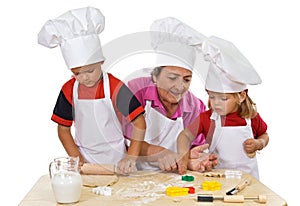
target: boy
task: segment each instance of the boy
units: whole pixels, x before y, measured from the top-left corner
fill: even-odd
[[[86,7],[69,11],[55,19],[47,21],[38,35],[38,42],[47,47],[52,48],[59,45],[66,63],[73,74],[73,78],[64,84],[60,93],[51,119],[58,124],[58,135],[66,151],[69,156],[79,156],[81,165],[86,162],[104,164],[118,164],[117,170],[121,173],[127,173],[135,170],[135,161],[140,152],[142,140],[143,142],[146,125],[143,114],[144,110],[137,99],[123,83],[112,75],[101,70],[101,66],[105,59],[102,52],[100,41],[98,34],[102,32],[104,28],[104,17],[98,9],[90,7]],[[126,150],[123,136],[119,120],[121,115],[125,116],[128,120],[132,122],[134,129],[131,139],[131,143],[128,149],[128,155],[124,156]],[[75,139],[71,133],[71,127],[74,120],[75,124]]]

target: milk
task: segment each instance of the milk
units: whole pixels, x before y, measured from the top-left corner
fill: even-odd
[[[79,173],[67,171],[62,171],[55,174],[52,179],[52,188],[57,202],[62,203],[73,203],[79,201],[81,193],[82,183],[81,175]]]

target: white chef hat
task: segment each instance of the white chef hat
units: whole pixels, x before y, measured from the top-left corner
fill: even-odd
[[[156,66],[177,66],[185,68],[192,71],[193,69],[196,57],[196,50],[195,45],[200,45],[205,37],[187,25],[177,19],[173,17],[169,17],[160,19],[153,22],[150,28],[152,41],[152,45],[156,52]]]
[[[68,11],[57,18],[52,20],[47,21],[40,31],[38,35],[38,43],[49,48],[53,48],[59,45],[61,49],[64,59],[69,69],[81,66],[83,66],[99,62],[105,60],[102,50],[100,40],[98,35],[103,31],[105,24],[105,18],[99,10],[95,8],[91,7],[86,7]]]
[[[260,84],[262,81],[258,74],[250,63],[232,43],[222,39],[215,37],[211,37],[202,43],[202,51],[204,54],[206,60],[210,61],[210,63],[205,86],[206,90],[223,93],[233,93],[242,91],[246,89],[248,84],[253,85]]]

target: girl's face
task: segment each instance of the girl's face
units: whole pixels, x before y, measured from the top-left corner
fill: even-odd
[[[157,86],[158,95],[161,100],[170,103],[178,103],[183,97],[186,91],[189,89],[192,77],[192,72],[189,70],[180,67],[172,66],[165,66],[162,70],[158,76],[153,76],[153,79]]]
[[[236,112],[238,109],[239,104],[242,99],[238,99],[236,95],[229,93],[220,93],[209,91],[208,92],[209,99],[209,103],[210,105],[212,110],[216,112],[221,116],[226,115],[233,112]]]
[[[71,69],[74,75],[73,75],[76,80],[81,84],[85,85],[87,87],[92,87],[98,82],[100,78],[102,73],[101,66],[102,62],[98,62],[98,63],[88,65]]]

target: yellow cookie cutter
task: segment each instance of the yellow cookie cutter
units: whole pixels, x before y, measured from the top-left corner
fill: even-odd
[[[166,189],[166,194],[169,196],[183,196],[188,195],[189,189],[189,188],[174,187],[172,186],[167,188]]]
[[[222,185],[220,182],[214,181],[206,181],[202,182],[202,189],[205,190],[213,191],[216,190],[220,190]]]

